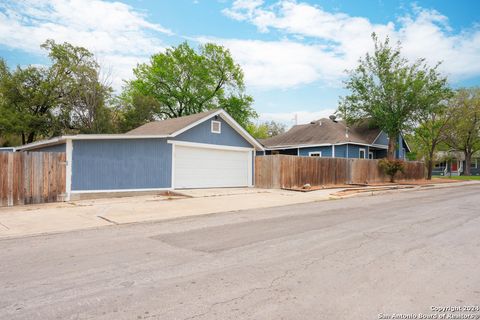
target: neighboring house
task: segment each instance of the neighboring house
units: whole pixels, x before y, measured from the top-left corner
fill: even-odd
[[[341,158],[379,159],[387,156],[388,143],[389,139],[387,135],[378,128],[373,128],[369,126],[367,122],[351,127],[347,127],[344,121],[337,121],[333,116],[329,119],[322,119],[306,124],[294,126],[287,132],[271,138],[262,140],[261,141],[265,148],[264,152],[257,152],[257,154],[282,154],[302,156],[311,156]],[[406,152],[411,151],[401,134],[398,138],[396,157],[399,159],[405,159]]]
[[[15,152],[15,147],[0,147],[0,152]]]
[[[22,146],[17,150],[45,152],[66,152],[67,167],[66,174],[67,196],[77,193],[168,190],[177,188],[244,187],[253,185],[253,166],[255,151],[263,150],[262,146],[251,136],[229,115],[225,111],[220,109],[183,117],[148,123],[125,134],[98,134],[63,136]]]
[[[435,164],[431,174],[436,175],[445,176],[450,175],[455,176],[459,176],[464,174],[466,164],[465,159],[464,153],[459,151],[440,151],[436,153],[435,158],[439,160]],[[472,175],[480,175],[480,152],[478,152],[472,156],[471,167],[470,171]]]

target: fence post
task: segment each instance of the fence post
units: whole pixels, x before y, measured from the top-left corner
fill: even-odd
[[[14,160],[13,156],[14,156],[13,152],[9,152],[8,154],[7,161],[7,188],[8,192],[7,197],[7,206],[13,206],[14,199],[13,198],[14,179],[13,174],[13,168]]]
[[[282,170],[281,166],[280,155],[275,155],[273,156],[272,157],[272,169],[273,167],[272,174],[272,184],[273,188],[280,189],[281,187],[281,170]]]
[[[347,158],[346,157],[347,166],[346,164],[347,172],[347,179],[346,183],[349,184],[353,183],[352,182],[352,175],[353,167],[352,169],[353,161],[351,159]]]

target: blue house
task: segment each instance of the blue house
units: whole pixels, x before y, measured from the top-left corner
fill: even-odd
[[[255,151],[263,151],[262,145],[245,131],[228,113],[221,109],[178,118],[151,122],[124,134],[99,134],[62,136],[21,146],[16,151],[55,152],[66,152],[66,185],[67,199],[76,194],[89,193],[110,192],[170,190],[184,188],[238,187],[253,186],[254,162]]]
[[[324,118],[307,124],[293,126],[289,131],[274,137],[268,139],[260,140],[266,151],[256,153],[260,155],[281,154],[291,155],[342,158],[378,159],[387,157],[387,153],[389,138],[383,131],[376,127],[371,127],[367,121],[355,126],[348,127],[344,121],[338,121],[333,116],[328,119]],[[411,151],[402,135],[399,135],[397,143],[396,157],[399,159],[405,159],[406,153]]]

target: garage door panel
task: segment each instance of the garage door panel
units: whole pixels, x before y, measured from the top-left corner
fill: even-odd
[[[197,188],[220,187],[237,187],[249,185],[249,170],[250,152],[246,151],[238,151],[180,146],[175,146],[174,177],[174,181],[175,188]]]

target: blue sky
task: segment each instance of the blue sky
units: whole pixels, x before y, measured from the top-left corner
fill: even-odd
[[[134,0],[114,1],[92,0],[24,0],[0,2],[0,54],[10,66],[49,63],[39,45],[48,38],[84,46],[94,52],[114,87],[119,91],[123,79],[131,78],[131,69],[138,63],[148,61],[149,55],[186,40],[194,46],[210,41],[225,45],[244,69],[248,93],[255,98],[255,108],[261,114],[260,121],[273,119],[291,125],[296,113],[300,123],[327,116],[335,110],[339,96],[346,94],[341,85],[345,75],[344,70],[353,68],[358,58],[372,49],[370,34],[374,31],[382,37],[389,36],[395,41],[401,41],[404,55],[412,60],[422,57],[432,64],[442,60],[441,69],[449,78],[453,87],[480,85],[480,1],[347,1],[239,0],[235,1],[217,0],[180,0],[172,1]]]

